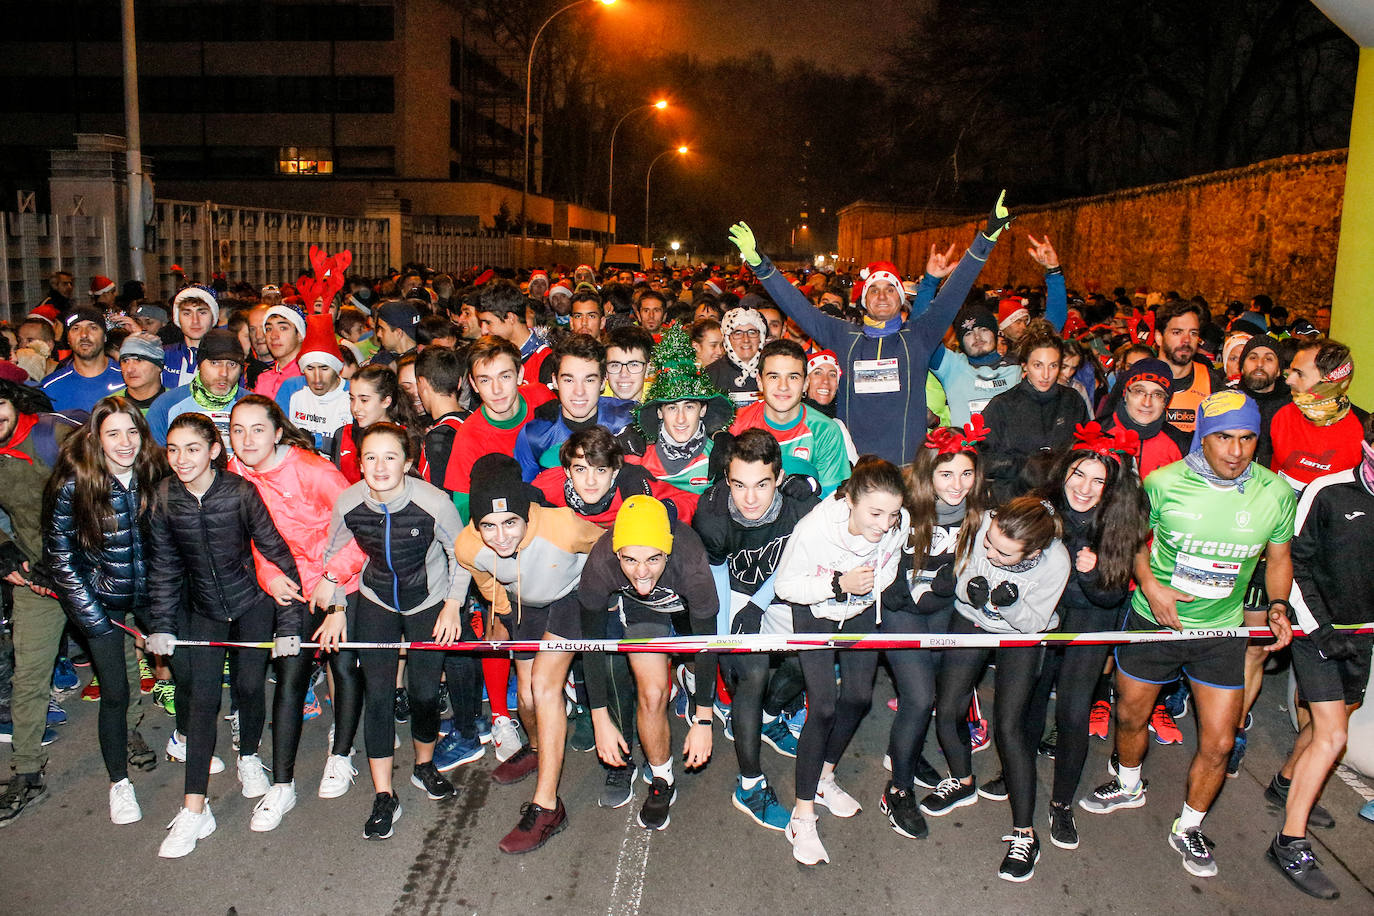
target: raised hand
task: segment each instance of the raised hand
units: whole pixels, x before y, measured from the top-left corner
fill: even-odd
[[[1004,204],[1006,191],[1002,190],[989,215],[987,226],[984,232],[988,239],[996,241],[1002,230],[1008,226],[1014,218]]]
[[[730,227],[729,234],[730,240],[739,250],[743,260],[752,267],[760,265],[762,261],[758,254],[755,237],[749,226],[741,221]]]
[[[1028,252],[1032,258],[1044,268],[1049,270],[1060,267],[1058,256],[1050,241],[1047,233],[1042,240],[1037,241],[1033,235],[1028,234],[1027,238],[1032,247],[1028,248]]]
[[[937,278],[943,278],[949,275],[954,269],[958,262],[956,245],[952,243],[946,252],[942,253],[937,252],[936,246],[932,243],[926,267],[926,273]]]

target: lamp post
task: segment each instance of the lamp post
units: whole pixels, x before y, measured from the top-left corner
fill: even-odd
[[[568,10],[590,0],[573,0],[549,16],[540,26],[531,42],[528,56],[524,116],[524,158],[521,205],[520,211],[522,235],[519,266],[524,266],[525,254],[525,245],[528,234],[528,224],[527,203],[529,184],[531,111],[532,69],[537,44],[545,28],[557,17]],[[616,0],[595,0],[606,6],[612,5]]]
[[[614,154],[615,138],[619,128],[631,115],[643,110],[650,108],[661,110],[668,108],[668,103],[666,99],[661,99],[656,102],[636,107],[632,109],[620,118],[615,125],[610,138],[609,151],[608,188],[607,205],[606,234],[610,238],[613,198]]]
[[[649,224],[650,181],[654,165],[665,156],[674,153],[684,155],[689,152],[689,148],[684,145],[663,151],[651,161],[646,175],[645,186],[645,200],[644,237],[643,246],[647,247],[650,243]]]

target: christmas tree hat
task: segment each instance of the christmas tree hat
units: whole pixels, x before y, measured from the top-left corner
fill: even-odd
[[[664,333],[660,342],[654,348],[651,361],[655,375],[638,413],[639,426],[650,443],[658,442],[661,422],[659,408],[665,404],[689,400],[703,402],[707,406],[704,422],[707,439],[730,425],[734,414],[734,406],[727,396],[714,384],[703,369],[698,366],[688,333],[680,327],[674,327]]]

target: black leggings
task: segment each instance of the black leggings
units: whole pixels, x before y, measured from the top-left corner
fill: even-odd
[[[111,782],[118,782],[128,777],[127,754],[127,713],[130,700],[130,693],[126,673],[126,634],[119,629],[111,633],[88,639],[88,650],[95,676],[101,685],[98,718],[98,735],[101,752]]]
[[[475,739],[477,735],[476,718],[480,712],[482,681],[480,658],[469,652],[443,652],[442,670],[454,717],[454,729],[465,739]],[[471,641],[478,639],[471,625],[471,615],[463,614],[461,639]]]
[[[915,761],[924,747],[936,699],[936,684],[941,662],[941,651],[922,649],[887,651],[886,657],[895,681],[899,702],[890,733],[888,751],[892,766],[892,785],[907,790],[913,789]],[[946,608],[931,614],[896,612],[886,614],[878,630],[886,634],[947,633],[953,608]]]
[[[799,801],[812,801],[824,764],[836,764],[871,706],[879,653],[875,651],[815,649],[799,653],[808,699],[808,716],[798,741],[795,796]],[[794,633],[816,633],[828,634],[840,631],[840,623],[814,617],[809,606],[792,604]],[[876,608],[871,604],[858,615],[844,622],[845,629],[860,633],[873,632],[876,624]],[[835,666],[838,660],[841,683],[836,687]]]
[[[766,653],[724,655],[721,660],[722,671],[731,696],[731,714],[730,718],[735,750],[740,774],[747,778],[754,778],[762,775],[760,760],[761,728],[764,697],[768,687],[770,670],[770,656]]]
[[[805,691],[805,682],[797,653],[784,655],[773,670],[768,682],[763,702],[763,711],[770,716],[777,716],[785,713],[794,714],[804,706],[806,698]]]
[[[952,776],[961,780],[972,775],[971,747],[969,743],[967,713],[975,689],[990,659],[995,659],[994,735],[1012,810],[1014,828],[1032,827],[1036,785],[1035,757],[1026,737],[1025,722],[1026,708],[1040,668],[1043,649],[1036,647],[944,649],[937,684],[937,733]],[[948,627],[951,634],[969,634],[986,632],[955,612]]]
[[[184,792],[189,795],[203,795],[207,793],[211,757],[214,753],[221,699],[223,670],[226,652],[225,648],[187,646],[172,657],[184,656],[187,660],[185,671],[189,680],[190,698],[186,736],[188,742]],[[265,722],[265,682],[270,653],[264,649],[238,649],[238,685],[241,756],[256,754]],[[274,633],[275,605],[265,596],[237,620],[230,622],[216,620],[193,613],[188,616],[185,638],[189,640],[261,642],[272,640]],[[182,699],[178,690],[178,712]]]
[[[363,677],[364,738],[368,759],[393,758],[395,732],[394,701],[399,655],[396,649],[362,649],[358,651]],[[357,642],[431,641],[442,603],[405,615],[387,609],[362,596],[350,621],[349,631]],[[407,654],[406,682],[411,711],[410,728],[412,739],[421,745],[436,741],[439,722],[438,692],[445,653],[437,651],[412,651]]]

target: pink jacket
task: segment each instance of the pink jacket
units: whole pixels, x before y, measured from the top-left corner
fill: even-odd
[[[236,457],[230,459],[229,470],[243,477],[254,485],[266,505],[275,525],[287,543],[300,573],[302,593],[308,598],[324,573],[323,560],[332,511],[338,495],[350,485],[340,471],[327,459],[297,447],[291,447],[279,463],[263,473],[247,467]],[[329,570],[346,593],[358,589],[360,571],[368,558],[355,543],[351,543],[330,561]],[[264,588],[282,573],[253,550],[259,584]]]

